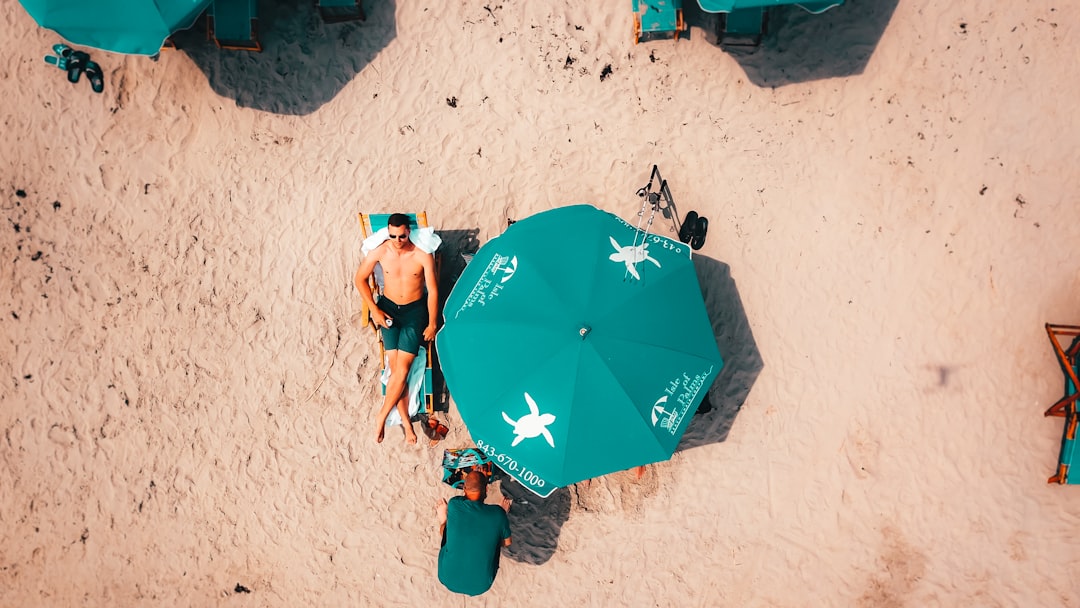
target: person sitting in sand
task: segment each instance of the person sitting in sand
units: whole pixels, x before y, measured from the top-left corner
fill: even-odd
[[[487,481],[485,476],[479,472],[474,471],[467,474],[464,481],[464,495],[451,498],[449,502],[442,500],[437,506],[437,516],[440,524],[441,546],[438,558],[438,579],[450,591],[473,596],[482,594],[492,586],[498,570],[502,548],[511,545],[511,533],[507,516],[513,500],[504,497],[499,505],[485,504]]]
[[[417,437],[412,427],[408,410],[407,375],[422,342],[435,339],[438,298],[434,256],[418,248],[410,239],[409,217],[405,214],[395,213],[388,218],[389,240],[381,244],[364,259],[355,275],[355,283],[370,311],[372,321],[380,330],[389,361],[390,377],[387,383],[384,402],[376,417],[376,442],[383,442],[387,417],[396,406],[401,417],[407,443],[416,443]],[[375,303],[368,281],[377,264],[381,264],[384,282],[380,299]]]

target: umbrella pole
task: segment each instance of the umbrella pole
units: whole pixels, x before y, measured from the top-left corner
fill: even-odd
[[[641,199],[641,205],[637,214],[638,220],[633,244],[634,248],[645,245],[647,235],[650,231],[660,202],[660,193],[652,191],[654,178],[660,179],[660,191],[667,185],[662,179],[657,166],[654,164],[648,184],[638,190],[637,194]],[[647,220],[645,218],[646,207],[650,208]],[[624,275],[624,280],[630,275],[628,270]],[[643,230],[642,222],[646,222]],[[637,240],[640,235],[640,242]]]
[[[652,192],[653,180],[658,177],[662,182],[659,172],[658,167],[654,164],[648,183],[643,187],[639,188],[636,194],[641,198],[641,205],[637,215],[638,216],[637,231],[642,232],[641,224],[644,219],[645,210],[647,206],[651,208],[651,212],[649,216],[646,228],[646,233],[651,226],[656,211],[659,206],[659,193]],[[639,245],[635,239],[634,246]]]

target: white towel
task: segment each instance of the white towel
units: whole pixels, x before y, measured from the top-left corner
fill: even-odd
[[[442,240],[435,232],[433,227],[422,227],[410,231],[410,241],[420,249],[427,253],[434,253],[441,244]],[[389,239],[388,229],[384,227],[362,241],[362,252],[365,256],[384,242]]]
[[[421,346],[418,353],[411,366],[407,377],[409,412],[410,418],[418,413],[423,397],[423,388],[426,372],[426,348]],[[386,426],[398,425],[402,423],[399,412],[395,407],[387,417]],[[384,366],[380,378],[385,389],[391,374],[389,367],[388,354],[384,360]]]

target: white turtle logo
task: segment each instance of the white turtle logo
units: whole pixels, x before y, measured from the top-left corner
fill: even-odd
[[[622,247],[613,237],[609,237],[611,243],[617,252],[610,255],[609,259],[616,262],[624,262],[627,270],[635,279],[640,280],[639,274],[636,268],[637,264],[643,261],[650,261],[660,269],[661,265],[658,261],[650,256],[647,250],[649,243],[643,243],[639,245]]]
[[[547,426],[554,422],[556,418],[553,414],[540,414],[538,406],[528,393],[523,394],[531,412],[523,416],[516,421],[511,418],[503,411],[502,415],[506,422],[511,425],[516,436],[510,447],[517,446],[523,439],[535,437],[542,434],[550,446],[554,448],[554,440]]]

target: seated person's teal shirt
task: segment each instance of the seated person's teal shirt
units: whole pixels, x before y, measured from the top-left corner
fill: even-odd
[[[447,507],[447,520],[445,536],[438,560],[438,579],[451,591],[468,595],[479,595],[487,591],[493,583],[496,575],[503,541],[511,536],[507,514],[501,507],[467,499],[462,495],[449,500]]]

